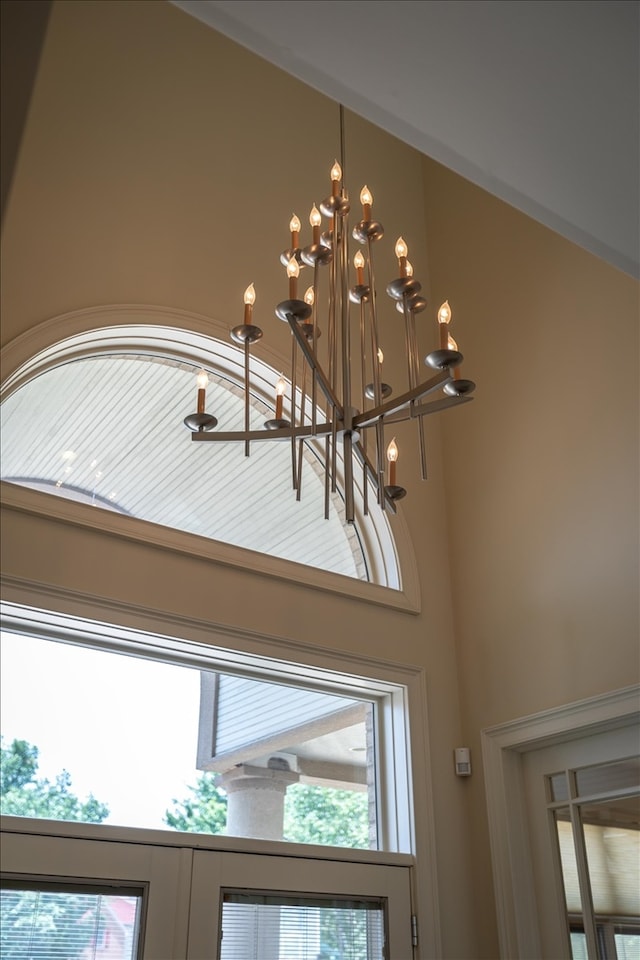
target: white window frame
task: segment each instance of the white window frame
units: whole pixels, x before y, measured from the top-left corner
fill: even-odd
[[[420,613],[420,589],[415,555],[401,505],[395,514],[358,524],[358,531],[372,582],[363,581],[263,554],[109,511],[107,516],[87,505],[3,482],[1,499],[11,509],[56,518],[63,522],[95,529],[203,558],[208,558],[270,577],[302,583],[323,590],[414,613]],[[213,319],[179,310],[147,305],[112,305],[76,311],[45,321],[3,348],[3,377],[0,401],[35,377],[68,360],[105,353],[148,353],[189,362],[241,381],[240,351],[228,342],[228,327]],[[261,349],[266,362],[253,362],[252,391],[269,403],[273,397],[277,372],[282,368],[283,358],[266,345]],[[370,502],[371,513],[380,508]]]
[[[0,605],[3,626],[7,631],[177,663],[207,669],[240,672],[257,677],[300,682],[301,675],[316,688],[376,701],[380,712],[376,770],[380,850],[356,850],[227,837],[198,837],[199,845],[230,851],[336,858],[347,861],[386,864],[411,856],[414,867],[414,905],[422,934],[421,956],[437,958],[442,954],[438,913],[435,835],[427,728],[426,682],[423,669],[335,651],[323,651],[311,646],[229,627],[165,615],[132,606],[95,599],[47,587],[5,582],[7,600]],[[115,839],[140,837],[140,842],[180,843],[180,835],[129,828],[33,821],[33,832],[50,831],[72,837],[105,835]],[[21,818],[4,818],[3,828],[24,833],[25,821]]]

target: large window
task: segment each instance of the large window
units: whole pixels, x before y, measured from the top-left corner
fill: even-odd
[[[344,523],[341,453],[336,458],[336,492],[327,489],[320,459],[322,441],[312,438],[303,444],[300,496],[293,488],[291,444],[253,441],[247,458],[244,443],[194,444],[182,420],[196,409],[196,372],[204,368],[209,376],[206,405],[224,431],[244,430],[244,352],[228,342],[227,328],[208,320],[208,335],[166,325],[166,312],[160,312],[158,325],[148,324],[154,310],[144,308],[146,324],[132,323],[131,309],[107,308],[117,326],[93,328],[93,311],[74,325],[82,331],[45,347],[25,361],[21,358],[2,386],[2,480],[198,536],[267,556],[270,562],[288,560],[321,571],[402,591],[416,601],[413,575],[402,585],[395,541],[388,510],[381,509],[359,470],[355,478],[355,524]],[[275,388],[281,373],[258,357],[252,358],[249,401],[250,428],[266,436],[265,422],[274,416]],[[311,401],[307,397],[305,417],[311,418]],[[280,563],[279,575],[288,575]],[[401,598],[387,602],[402,605]],[[222,338],[213,340],[212,329]]]
[[[107,635],[96,642],[95,625],[84,641],[79,630],[70,642],[10,631],[2,633],[2,752],[1,811],[7,815],[264,839],[365,849],[393,849],[403,845],[389,832],[388,823],[405,822],[404,837],[408,837],[408,796],[403,810],[397,811],[397,788],[407,777],[384,779],[398,735],[404,737],[398,711],[404,693],[374,682],[355,685],[338,675],[309,671],[285,674],[265,658],[245,657],[174,642],[160,657],[151,642],[112,642]],[[395,712],[393,735],[384,729]]]

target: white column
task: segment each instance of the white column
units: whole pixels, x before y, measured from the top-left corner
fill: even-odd
[[[282,760],[275,758],[279,766],[262,767],[246,764],[239,765],[221,776],[217,783],[227,792],[227,820],[226,835],[231,836],[276,840],[281,840],[283,836],[284,804],[286,790],[289,785],[298,782],[300,776],[286,767],[281,769]]]

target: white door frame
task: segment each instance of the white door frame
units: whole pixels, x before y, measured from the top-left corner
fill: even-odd
[[[539,923],[531,862],[521,756],[529,750],[640,722],[640,685],[635,685],[485,729],[481,734],[491,850],[501,957],[511,960],[537,960],[540,956]]]

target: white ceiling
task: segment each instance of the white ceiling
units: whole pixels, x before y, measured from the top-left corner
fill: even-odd
[[[640,113],[639,66],[639,0],[331,0],[172,0],[178,6],[249,49],[627,273],[640,277],[639,228]]]

